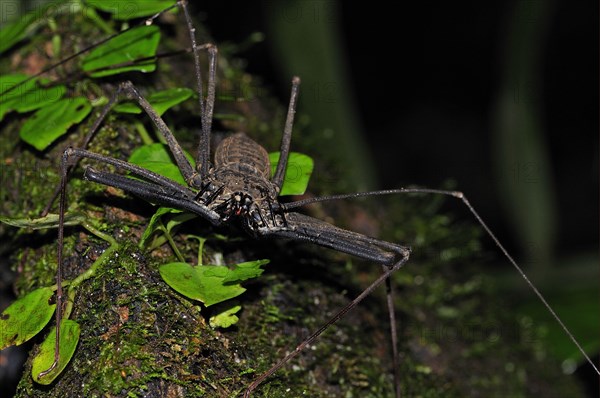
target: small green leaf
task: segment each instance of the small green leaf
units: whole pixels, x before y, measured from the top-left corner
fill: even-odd
[[[129,162],[145,168],[170,179],[187,187],[187,185],[179,169],[173,159],[166,145],[159,143],[155,143],[153,144],[145,145],[138,148],[132,153],[129,159]],[[184,151],[186,157],[194,168],[194,161],[191,155]]]
[[[193,95],[193,90],[186,88],[173,88],[150,94],[146,99],[154,109],[160,116],[170,108],[188,99]],[[113,108],[114,111],[123,113],[136,114],[140,114],[142,111],[138,104],[133,102],[127,102],[119,104]]]
[[[300,195],[305,193],[311,174],[312,174],[314,162],[309,156],[295,152],[290,152],[287,165],[282,189],[279,196],[292,195]],[[269,156],[271,164],[271,175],[274,175],[278,162],[279,162],[280,152],[271,152]]]
[[[39,353],[33,358],[31,373],[32,377],[35,382],[43,385],[47,385],[53,382],[60,374],[67,365],[72,357],[74,353],[79,340],[80,331],[80,327],[77,322],[67,319],[63,319],[60,324],[60,344],[59,348],[60,356],[58,365],[48,374],[40,378],[39,374],[51,367],[54,361],[56,334],[56,328],[52,328],[47,337],[41,345]]]
[[[69,127],[82,121],[91,111],[91,106],[87,99],[83,97],[75,97],[77,98],[62,99],[36,111],[25,123],[20,132],[21,139],[41,151],[45,149],[58,138],[66,133]]]
[[[264,259],[262,260],[258,260],[247,262],[239,263],[234,266],[222,282],[226,284],[236,282],[241,282],[253,278],[260,276],[264,270],[260,268],[260,267],[269,263],[269,260]]]
[[[0,316],[0,350],[12,345],[19,345],[29,340],[40,332],[50,320],[55,310],[56,304],[50,304],[48,300],[53,296],[54,292],[51,288],[47,287],[35,290],[17,300],[4,310]]]
[[[173,0],[139,0],[117,1],[95,0],[86,0],[86,4],[105,12],[113,14],[114,19],[121,20],[126,20],[143,17],[150,16],[164,10],[175,3]]]
[[[161,216],[171,213],[181,213],[181,210],[174,209],[166,207],[159,207],[151,218],[140,240],[140,247],[145,247],[147,241],[152,235],[152,234],[158,230],[159,223]]]
[[[441,306],[437,308],[437,313],[439,317],[444,318],[450,319],[457,318],[460,314],[458,309],[454,307],[448,306]]]
[[[209,322],[210,326],[214,328],[220,327],[221,328],[226,328],[231,326],[238,322],[239,318],[235,314],[241,310],[241,305],[233,305],[233,306],[215,315],[210,317]]]
[[[225,266],[209,265],[194,266],[184,263],[171,263],[161,266],[159,270],[163,279],[175,290],[189,298],[200,301],[207,306],[213,305],[238,296],[247,290],[237,283],[231,283],[234,281],[240,281],[260,275],[263,271],[260,267],[268,262],[268,260],[258,260],[253,262],[243,263],[243,267],[235,266],[233,270]]]
[[[157,66],[154,58],[160,38],[159,27],[152,25],[132,29],[95,48],[86,56],[82,59],[82,69],[93,77],[103,77],[130,71],[153,72]]]

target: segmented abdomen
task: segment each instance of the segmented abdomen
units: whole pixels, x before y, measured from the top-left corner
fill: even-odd
[[[270,179],[270,163],[268,153],[264,148],[248,137],[243,133],[238,133],[224,139],[216,149],[214,162],[217,169],[222,167],[233,168],[245,173],[254,173],[268,180]]]

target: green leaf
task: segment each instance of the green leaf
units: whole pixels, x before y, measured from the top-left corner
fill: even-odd
[[[214,328],[220,327],[221,328],[226,328],[231,326],[238,322],[239,318],[235,314],[241,310],[241,305],[234,305],[229,308],[215,315],[210,317],[209,322],[210,326]]]
[[[91,106],[87,99],[83,97],[75,97],[57,101],[35,112],[24,124],[20,132],[21,139],[41,151],[45,149],[58,138],[66,133],[69,127],[82,121],[91,111]]]
[[[153,72],[157,66],[154,59],[160,38],[159,27],[152,25],[132,29],[95,48],[86,56],[82,59],[82,69],[93,77],[103,77],[130,71]]]
[[[63,319],[60,324],[60,344],[59,348],[60,356],[58,365],[48,374],[40,378],[39,374],[51,367],[54,361],[56,334],[56,328],[52,328],[44,342],[41,344],[39,352],[32,362],[31,374],[34,381],[40,384],[45,385],[52,383],[68,364],[74,353],[79,340],[80,331],[80,327],[78,323],[71,320]]]
[[[2,30],[0,30],[0,53],[2,53],[17,43],[25,37],[27,32],[27,28],[36,20],[36,15],[29,13],[24,16],[15,20],[4,26]]]
[[[28,31],[32,29],[37,22],[44,22],[48,19],[47,11],[60,12],[64,10],[61,6],[68,1],[71,11],[75,12],[78,11],[77,4],[69,0],[55,0],[40,8],[36,8],[32,11],[25,14],[5,25],[0,32],[0,54],[7,50],[26,37]],[[2,4],[2,13],[8,14],[10,11],[10,4]]]
[[[0,222],[16,227],[23,228],[39,229],[56,228],[58,227],[58,221],[59,217],[58,214],[50,213],[44,217],[32,219],[33,218],[11,218],[0,216]],[[70,213],[65,213],[64,225],[66,226],[79,225],[86,221],[86,217],[80,213],[68,212]]]
[[[295,152],[290,152],[287,165],[282,189],[279,196],[292,195],[300,195],[305,193],[311,175],[313,170],[314,162],[309,156]],[[279,162],[280,152],[271,152],[269,156],[271,164],[271,176],[274,175],[278,162]]]
[[[0,350],[12,345],[19,345],[29,340],[40,332],[50,320],[55,310],[56,304],[50,304],[49,301],[54,294],[53,288],[48,287],[35,290],[17,300],[4,310],[0,316]]]
[[[30,76],[20,73],[0,75],[0,103],[4,103],[16,97],[18,98],[21,94],[30,90],[35,87],[36,79],[32,79],[26,83],[22,83],[30,77]],[[14,86],[18,86],[22,84],[22,86],[17,89],[11,90]]]
[[[16,74],[0,75],[0,120],[2,120],[5,114],[14,109],[19,102],[20,97],[25,93],[33,89],[36,84],[36,79],[33,79],[24,83],[29,77],[28,75],[18,73]],[[11,88],[21,85],[21,86],[14,89]]]
[[[181,213],[181,210],[174,209],[166,207],[159,207],[151,218],[140,240],[140,247],[145,247],[147,240],[151,237],[153,233],[157,231],[160,224],[159,222],[162,215],[173,213]]]
[[[66,87],[62,85],[46,88],[38,87],[36,78],[26,82],[24,81],[30,77],[23,74],[13,74],[0,76],[0,122],[7,113],[14,110],[22,113],[38,109],[57,101],[65,95],[66,91]],[[9,90],[16,85],[16,89]]]
[[[267,264],[270,260],[256,260],[254,261],[246,262],[235,264],[233,271],[232,269],[224,279],[222,283],[226,283],[241,282],[253,278],[260,276],[264,272],[260,267]]]
[[[268,262],[268,260],[259,260],[251,262],[245,263],[240,268],[238,264],[232,270],[225,266],[209,265],[193,266],[186,263],[171,263],[161,266],[159,270],[163,279],[176,291],[189,298],[200,301],[207,306],[213,305],[238,296],[246,290],[238,283],[232,283],[235,281],[241,281],[253,277],[259,276],[263,271],[260,267]]]
[[[187,187],[187,185],[179,169],[173,159],[169,151],[168,146],[160,143],[155,143],[153,144],[145,145],[138,148],[132,153],[129,159],[129,162],[145,168],[170,179]],[[185,156],[190,162],[193,168],[195,164],[191,155],[184,151]]]
[[[188,99],[193,95],[193,90],[186,88],[173,88],[150,94],[146,99],[154,109],[160,116],[167,110],[176,105]],[[114,111],[123,113],[136,114],[142,113],[142,110],[137,103],[131,102],[127,102],[119,104],[113,108]]]
[[[173,0],[139,0],[117,1],[95,0],[86,0],[86,4],[105,12],[111,13],[116,20],[127,20],[142,17],[150,16],[164,10],[175,3]]]
[[[46,88],[37,88],[24,93],[20,98],[16,98],[11,101],[11,103],[7,104],[7,107],[10,111],[10,106],[14,110],[21,113],[27,112],[41,108],[60,100],[66,94],[66,87],[63,85],[57,85],[57,86]],[[0,109],[0,121],[3,116],[3,109]]]

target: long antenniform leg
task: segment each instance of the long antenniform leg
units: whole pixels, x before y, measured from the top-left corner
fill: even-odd
[[[388,310],[390,319],[393,360],[396,398],[400,398],[400,388],[395,314],[389,276],[407,262],[410,254],[410,249],[404,246],[388,242],[337,227],[324,221],[298,213],[291,212],[285,214],[286,227],[275,231],[265,232],[265,236],[275,236],[307,241],[364,259],[382,264],[384,272],[358,296],[343,308],[320,328],[297,346],[295,350],[279,361],[255,380],[245,392],[244,397],[249,397],[252,391],[287,362],[298,354],[332,324],[336,322],[372,292],[376,288],[385,281],[386,285]]]
[[[462,192],[422,188],[402,188],[395,189],[336,195],[314,198],[283,204],[283,208],[287,210],[308,205],[314,203],[327,201],[365,197],[398,194],[436,194],[448,196],[460,199],[494,243],[500,250],[549,312],[572,342],[598,375],[600,375],[600,371],[597,366],[586,353],[573,335],[539,290],[535,286],[523,270],[509,253]]]
[[[324,332],[327,328],[340,319],[349,311],[357,305],[384,281],[388,281],[391,274],[401,268],[408,260],[408,256],[403,258],[391,267],[386,269],[385,272],[366,288],[363,292],[350,302],[331,318],[321,327],[298,345],[295,349],[279,361],[256,379],[249,385],[244,394],[244,398],[249,398],[251,393],[263,382],[283,366],[290,360],[296,356]],[[396,397],[400,397],[399,383],[396,386]],[[395,370],[395,378],[397,377]]]

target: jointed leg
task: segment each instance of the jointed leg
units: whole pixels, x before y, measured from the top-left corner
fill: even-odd
[[[286,120],[281,142],[279,162],[273,177],[272,182],[278,187],[280,191],[282,187],[288,160],[294,117],[296,110],[300,81],[300,77],[294,77],[292,80],[292,85],[290,98]]]
[[[196,192],[169,179],[153,172],[125,161],[100,155],[83,149],[67,148],[63,154],[61,162],[58,237],[56,310],[56,331],[54,360],[51,366],[39,374],[40,379],[56,368],[60,359],[60,325],[62,318],[64,301],[62,283],[62,270],[64,246],[64,219],[66,208],[66,186],[69,168],[81,158],[87,158],[125,170],[148,181],[135,180],[118,174],[97,171],[88,166],[84,174],[85,179],[122,189],[127,192],[135,194],[151,202],[162,203],[195,213],[200,215],[216,226],[222,222],[217,214],[195,201]]]
[[[142,109],[146,112],[165,139],[174,158],[185,179],[192,187],[200,188],[200,178],[184,155],[181,147],[171,132],[162,119],[145,99],[137,90],[129,80],[120,84],[107,103],[102,110],[100,115],[88,132],[82,144],[81,148],[86,149],[89,143],[114,105],[118,102],[121,95],[125,94],[128,98],[136,100]],[[43,217],[49,212],[52,205],[62,188],[59,184],[41,215]],[[77,161],[69,163],[66,173],[68,174],[76,166]]]
[[[250,385],[244,396],[248,397],[255,388],[313,341],[327,328],[338,320],[361,301],[385,280],[387,293],[387,303],[390,323],[395,383],[396,397],[400,398],[400,389],[398,367],[397,333],[394,303],[389,275],[403,265],[409,259],[410,249],[406,247],[374,238],[355,232],[346,230],[320,220],[298,213],[290,212],[285,214],[286,223],[285,227],[262,231],[263,235],[267,236],[271,235],[299,240],[304,240],[367,260],[382,264],[384,273],[357,297],[332,318],[322,327],[303,342],[297,346],[295,350],[273,366]]]
[[[388,280],[391,274],[401,268],[409,258],[405,257],[391,267],[385,267],[385,272],[380,276],[360,294],[353,300],[349,303],[330,319],[320,328],[297,346],[294,350],[274,365],[251,383],[248,387],[244,394],[244,398],[249,398],[252,391],[289,361],[300,353],[304,348],[310,344],[330,326],[340,319],[349,311],[357,305],[384,281]],[[398,391],[399,394],[399,387],[397,387]]]
[[[395,189],[336,195],[314,198],[283,204],[282,206],[285,211],[317,202],[373,196],[378,196],[396,194],[436,194],[448,196],[460,199],[469,211],[504,255],[549,312],[572,342],[587,361],[594,369],[597,374],[600,375],[600,371],[597,366],[590,358],[560,318],[548,303],[545,298],[529,279],[523,270],[508,252],[471,204],[463,193],[458,191],[453,191],[423,188],[401,188]]]
[[[196,162],[196,167],[202,181],[207,176],[209,168],[210,144],[210,138],[216,91],[216,71],[217,47],[212,44],[206,44],[201,46],[197,46],[195,35],[195,30],[187,8],[187,1],[184,0],[179,2],[183,10],[187,25],[194,58],[195,71],[200,109],[202,129],[200,137],[197,157]],[[203,98],[203,87],[199,56],[198,51],[203,49],[208,49],[209,66],[206,101]]]

